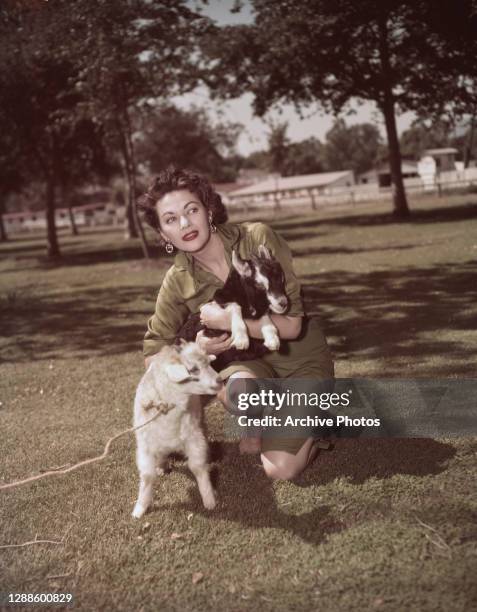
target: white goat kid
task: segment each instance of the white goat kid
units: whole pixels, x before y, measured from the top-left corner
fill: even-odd
[[[214,395],[221,389],[221,380],[210,365],[215,356],[206,354],[197,344],[182,342],[181,346],[166,346],[154,357],[139,384],[136,393],[134,407],[134,428],[142,425],[157,415],[152,422],[135,431],[137,444],[136,458],[140,479],[138,498],[131,516],[141,518],[152,502],[154,484],[157,474],[163,473],[167,463],[167,457],[174,452],[183,452],[188,460],[188,465],[196,478],[204,506],[208,509],[213,509],[216,504],[215,497],[209,474],[209,467],[207,463],[208,445],[202,427],[202,409],[189,405],[191,395]]]

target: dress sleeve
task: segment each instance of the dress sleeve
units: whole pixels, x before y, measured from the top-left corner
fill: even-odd
[[[154,315],[148,319],[147,331],[144,337],[143,346],[143,354],[147,357],[155,354],[161,350],[163,346],[172,344],[179,330],[186,320],[189,314],[189,310],[185,304],[178,286],[177,279],[175,279],[174,268],[171,268],[167,273],[163,281],[158,295]]]
[[[301,295],[301,286],[294,271],[291,251],[284,239],[267,225],[263,223],[257,223],[252,233],[253,239],[252,251],[256,253],[260,244],[266,246],[280,263],[283,269],[286,280],[286,292],[290,302],[290,308],[286,315],[293,316],[304,316],[304,310]]]

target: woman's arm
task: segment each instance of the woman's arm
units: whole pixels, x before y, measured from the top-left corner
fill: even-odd
[[[143,344],[143,352],[145,359],[145,364],[147,369],[152,357],[158,353],[166,345],[173,344],[177,333],[187,318],[189,311],[183,300],[180,288],[174,277],[174,271],[172,266],[165,276],[158,295],[154,315],[149,318]]]
[[[201,320],[209,328],[230,332],[231,328],[231,313],[215,303],[208,303],[201,308]],[[301,331],[303,317],[297,316],[272,314],[266,315],[270,318],[278,330],[278,334],[281,339],[288,340],[297,338]],[[258,320],[248,319],[244,319],[250,337],[261,339],[262,337],[261,329],[264,323],[263,318]]]
[[[269,317],[277,329],[279,337],[284,340],[292,340],[297,338],[301,331],[303,317],[290,316],[286,315],[270,314]],[[263,320],[244,319],[250,337],[261,339],[263,337],[261,330],[263,324]]]

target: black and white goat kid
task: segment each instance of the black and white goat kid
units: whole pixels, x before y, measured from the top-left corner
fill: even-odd
[[[288,309],[289,303],[285,290],[286,280],[281,265],[264,245],[260,245],[257,256],[253,254],[249,260],[241,259],[236,250],[232,251],[232,267],[224,286],[216,291],[213,302],[231,312],[231,325],[232,347],[218,356],[212,367],[219,371],[235,360],[245,361],[257,358],[269,351],[279,350],[280,342],[277,330],[268,313],[284,314]],[[200,313],[190,316],[177,335],[176,343],[182,338],[188,341],[195,341],[197,333],[202,329],[207,337],[216,337],[222,335],[223,331],[206,328],[200,321]],[[249,338],[243,318],[261,319],[262,325],[261,329],[263,340]]]

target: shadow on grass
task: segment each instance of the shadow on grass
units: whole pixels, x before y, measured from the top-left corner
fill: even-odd
[[[339,247],[327,247],[327,246],[312,248],[299,248],[295,247],[291,248],[293,257],[307,257],[317,255],[345,255],[369,253],[374,252],[378,252],[406,250],[420,248],[428,248],[429,244],[410,243],[412,244],[383,246],[381,245],[375,247],[361,248],[351,248],[343,246]],[[445,240],[435,240],[432,244],[444,243],[447,241]]]
[[[288,514],[280,509],[277,505],[272,483],[263,472],[259,457],[239,456],[236,442],[220,443],[221,454],[225,452],[220,465],[220,470],[214,467],[212,471],[212,480],[217,493],[218,505],[214,511],[210,512],[203,507],[196,481],[184,463],[176,464],[173,469],[182,472],[191,482],[188,492],[190,501],[172,505],[176,510],[189,511],[205,516],[209,521],[220,520],[238,524],[248,529],[273,528],[291,532],[306,541],[317,545],[324,541],[329,534],[341,531],[344,527],[340,520],[333,516],[330,507],[321,503],[317,508],[299,515]],[[218,443],[214,443],[211,457],[217,456]],[[153,512],[160,510],[163,506],[156,503]]]
[[[462,341],[462,332],[475,329],[475,305],[477,301],[477,270],[472,263],[440,265],[429,269],[409,267],[405,269],[366,273],[328,272],[302,276],[306,312],[319,316],[337,359],[353,358],[371,360],[395,358],[400,364],[400,376],[409,374],[408,363],[415,367],[419,356],[425,359],[444,356],[461,361],[460,370],[434,371],[430,374],[475,374],[475,349]],[[0,313],[4,339],[4,360],[9,361],[76,356],[83,351],[87,355],[110,355],[132,350],[140,350],[147,319],[152,313],[156,292],[135,287],[94,288],[47,296],[33,286],[22,288],[21,295],[0,299]],[[458,336],[455,342],[452,335],[457,332]],[[397,374],[386,370],[385,375]]]
[[[46,269],[58,268],[68,266],[79,266],[109,263],[117,263],[134,260],[143,260],[143,252],[140,245],[126,245],[120,248],[109,249],[105,247],[87,251],[84,247],[80,252],[67,252],[60,258],[56,260],[45,257],[39,258],[39,264],[41,268]],[[159,247],[151,246],[151,258],[157,260],[161,254]]]
[[[185,464],[176,464],[174,468],[184,473],[192,481],[189,490],[190,502],[173,505],[178,509],[202,514],[210,520],[224,520],[238,524],[248,529],[271,528],[288,531],[313,545],[319,545],[330,535],[347,529],[348,525],[336,516],[336,508],[320,502],[320,498],[316,498],[316,509],[299,514],[288,513],[283,506],[278,505],[272,483],[264,473],[259,457],[239,456],[236,442],[216,442],[211,445],[211,460],[220,462],[220,471],[214,469],[212,473],[219,504],[214,512],[205,511],[195,481]],[[371,440],[339,440],[334,450],[323,452],[317,459],[294,483],[297,487],[321,486],[343,478],[353,485],[360,485],[370,479],[386,479],[396,475],[409,475],[419,477],[439,474],[446,469],[448,461],[454,457],[456,450],[450,445],[430,439],[375,439]],[[376,501],[375,511],[383,510]],[[156,504],[155,509],[162,508]]]
[[[457,454],[455,448],[449,444],[428,438],[349,439],[336,440],[334,450],[322,452],[315,463],[301,476],[298,482],[301,486],[308,486],[312,484],[324,485],[333,481],[337,478],[346,478],[351,484],[360,485],[372,478],[385,479],[398,475],[407,475],[421,477],[440,474],[447,468],[447,462]]]
[[[99,288],[82,290],[56,295],[52,298],[43,296],[32,288],[30,293],[27,288],[23,288],[21,293],[13,298],[0,301],[0,316],[2,320],[3,354],[0,362],[21,362],[57,358],[88,358],[93,356],[118,354],[134,350],[140,352],[148,316],[149,318],[157,293],[140,287],[116,286],[112,288]],[[142,309],[139,305],[145,300],[150,301],[150,307]],[[137,317],[138,323],[130,322]]]
[[[446,223],[473,219],[477,218],[477,203],[468,203],[460,205],[443,207],[432,209],[411,211],[411,216],[405,220],[397,220],[391,212],[378,214],[371,212],[364,214],[354,212],[350,214],[342,214],[317,218],[313,217],[298,220],[291,218],[282,219],[271,222],[272,226],[282,234],[297,228],[311,233],[312,228],[329,225],[360,227],[368,227],[393,224],[415,224]],[[290,233],[289,237],[293,240],[294,234]]]
[[[334,337],[335,343],[333,349],[336,357],[345,359],[351,356],[362,356],[367,359],[400,358],[404,368],[409,360],[418,356],[428,357],[445,355],[467,361],[469,374],[474,370],[475,348],[462,343],[462,333],[456,343],[452,339],[452,333],[469,331],[475,329],[475,305],[477,301],[477,269],[473,263],[445,264],[431,268],[410,268],[388,271],[376,271],[362,274],[343,271],[302,276],[305,310],[310,314],[318,314],[323,321],[327,335]],[[320,304],[326,304],[326,312],[321,308]]]
[[[62,257],[52,258],[47,256],[46,238],[31,238],[27,241],[23,238],[15,238],[1,245],[1,255],[12,257],[16,260],[35,265],[29,268],[23,268],[17,264],[13,268],[1,272],[16,272],[27,269],[39,268],[39,271],[71,266],[79,266],[112,263],[134,260],[143,260],[143,252],[139,240],[129,241],[124,241],[123,245],[119,247],[106,241],[117,240],[118,229],[107,232],[83,231],[78,237],[69,237],[63,242],[59,239]],[[150,245],[151,258],[156,261],[165,255],[164,250],[150,240]]]

